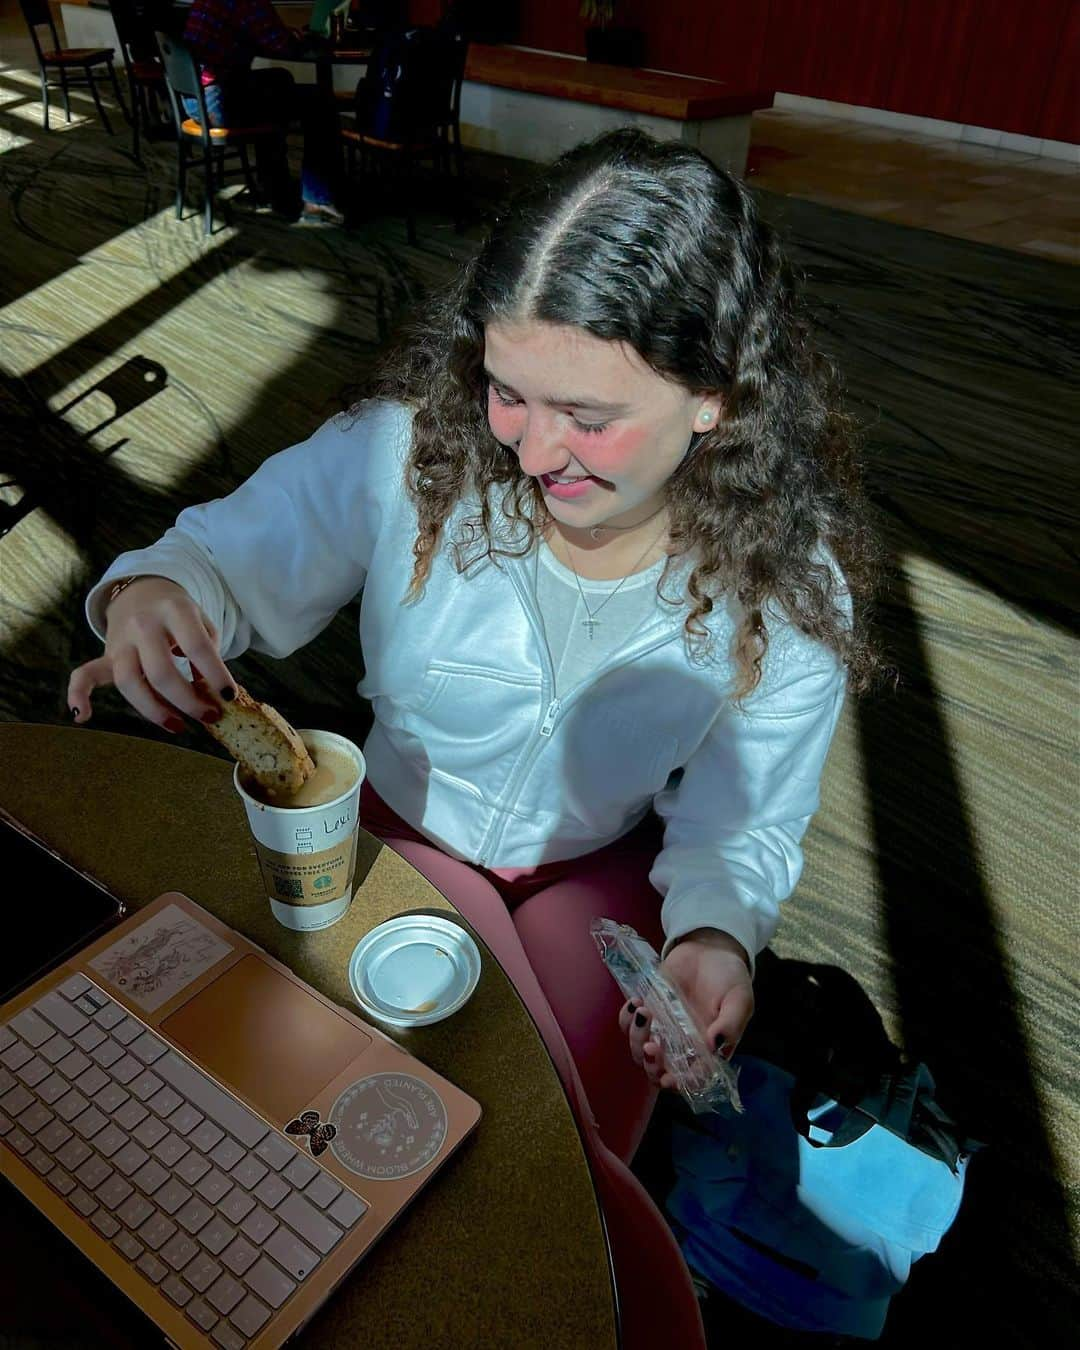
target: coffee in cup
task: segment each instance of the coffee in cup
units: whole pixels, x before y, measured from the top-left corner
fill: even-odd
[[[294,809],[326,805],[350,790],[356,780],[357,768],[354,752],[348,753],[330,744],[325,744],[316,752],[309,747],[316,769],[296,791],[271,794],[256,780],[242,775],[239,783],[248,794],[264,805],[285,809]]]
[[[294,793],[269,796],[261,786],[243,775],[239,763],[234,767],[234,784],[244,803],[272,912],[281,924],[296,931],[310,931],[328,927],[344,915],[351,901],[356,862],[359,794],[366,768],[361,750],[345,738],[329,732],[303,730],[299,732],[315,763],[315,773]]]

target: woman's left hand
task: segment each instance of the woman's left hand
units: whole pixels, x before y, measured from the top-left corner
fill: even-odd
[[[748,959],[743,947],[731,936],[717,930],[699,929],[680,940],[661,964],[661,969],[681,992],[684,1001],[708,1043],[730,1059],[754,1011],[754,997]],[[663,1088],[675,1088],[675,1082],[665,1063],[662,1049],[651,1033],[651,1014],[635,1000],[622,1006],[619,1019],[620,1027],[628,1035],[631,1057],[643,1068],[650,1081]]]

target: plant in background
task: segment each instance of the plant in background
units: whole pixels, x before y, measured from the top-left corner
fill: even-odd
[[[581,0],[579,13],[587,25],[604,28],[613,20],[615,9],[615,0]]]

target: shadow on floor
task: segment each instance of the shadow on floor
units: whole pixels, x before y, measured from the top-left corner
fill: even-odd
[[[933,1328],[968,1341],[1030,1346],[1066,1343],[1069,1237],[1044,1114],[1031,1075],[1008,958],[999,941],[962,790],[910,593],[900,587],[882,614],[908,693],[865,703],[859,717],[893,968],[906,1038],[937,1074],[942,1098],[991,1146],[971,1184],[960,1219],[938,1255],[920,1264],[896,1303],[882,1345],[904,1347]],[[48,400],[107,358],[151,360],[172,374],[147,334],[171,311],[241,264],[259,258],[267,288],[290,260],[291,240],[254,225],[26,373],[0,387],[10,433],[5,468],[79,547],[83,568],[59,578],[47,607],[30,615],[16,649],[3,651],[6,690],[0,716],[39,721],[67,721],[63,693],[69,669],[98,650],[78,615],[87,583],[119,550],[156,538],[182,505],[225,490],[254,467],[250,454],[220,462],[221,439],[209,436],[205,455],[165,492],[140,482],[49,411]],[[401,306],[459,265],[442,226],[422,219],[420,254],[405,249],[400,221],[372,227],[362,250],[325,262],[327,290],[334,298],[321,325],[254,397],[245,415],[245,442],[271,451],[311,431],[311,405],[294,410],[298,388],[327,399],[326,362],[339,357],[358,294],[374,314],[366,342],[355,341],[357,375],[361,377]],[[822,327],[841,335],[864,404],[888,407],[937,388],[934,361],[889,366],[881,352],[904,341],[904,274],[891,265],[914,267],[925,286],[945,274],[882,246],[879,221],[852,228],[840,213],[820,208],[800,216],[805,239],[821,231],[812,248],[801,244],[822,296]],[[924,454],[914,486],[901,467],[879,464],[882,497],[927,555],[976,577],[991,576],[997,595],[1062,625],[1057,584],[1039,590],[1038,569],[1060,546],[1055,529],[1017,581],[994,538],[952,524],[964,518],[963,483],[991,503],[1036,490],[1024,461],[1018,478],[1002,460],[980,466],[967,438],[961,459]],[[357,676],[356,613],[353,605],[312,646],[280,663],[253,652],[236,663],[236,674],[298,722],[363,737],[353,685]],[[0,163],[6,182],[19,182],[16,218],[30,181],[49,174],[85,174],[80,188],[101,195],[102,213],[89,238],[103,242],[119,229],[137,229],[147,212],[163,205],[164,174],[83,172],[74,133],[53,156],[31,163],[12,150]],[[30,289],[76,263],[78,254],[32,234],[21,249]],[[101,702],[94,725],[156,737],[114,695]],[[9,1242],[16,1284],[49,1245],[40,1232],[28,1240]],[[1011,375],[1022,408],[1043,399],[1043,376],[1022,363]],[[949,840],[949,881],[924,856],[924,839],[944,833]],[[94,1317],[68,1324],[86,1345],[116,1343]],[[715,1344],[739,1329],[735,1314],[715,1304]],[[1009,1290],[1012,1313],[974,1291],[985,1286]],[[77,1310],[95,1304],[99,1282],[89,1273]],[[976,298],[979,314],[993,308],[990,278]],[[755,1322],[744,1329],[755,1345],[767,1345],[766,1330]],[[1032,455],[1044,448],[1053,428],[1043,420]],[[980,286],[978,268],[961,276],[973,297]],[[0,566],[21,525],[0,542]],[[109,435],[125,435],[122,416],[109,426]],[[208,750],[200,732],[186,742]],[[963,352],[953,374],[964,379]],[[1054,267],[1024,258],[1026,268]]]

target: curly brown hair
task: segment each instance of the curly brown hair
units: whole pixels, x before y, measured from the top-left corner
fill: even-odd
[[[375,391],[411,406],[415,416],[406,484],[419,514],[410,597],[420,594],[449,514],[465,495],[478,497],[478,511],[463,518],[451,542],[460,570],[478,556],[529,552],[550,522],[539,486],[493,436],[486,417],[485,325],[530,320],[574,326],[602,339],[627,343],[656,371],[695,394],[721,394],[724,412],[715,429],[693,437],[686,457],[666,484],[670,554],[659,588],[680,556],[693,562],[685,583],[686,641],[701,654],[711,646],[705,620],[720,598],[737,601],[738,624],[733,640],[737,699],[756,688],[769,641],[765,616],[777,612],[839,654],[855,688],[865,687],[878,664],[865,622],[877,556],[854,450],[853,423],[840,411],[836,372],[814,346],[787,260],[745,185],[692,149],[629,129],[606,134],[567,153],[517,196],[455,285],[434,299],[382,362]],[[525,544],[501,542],[499,525],[512,521]],[[840,579],[821,547],[825,546],[843,571]]]

